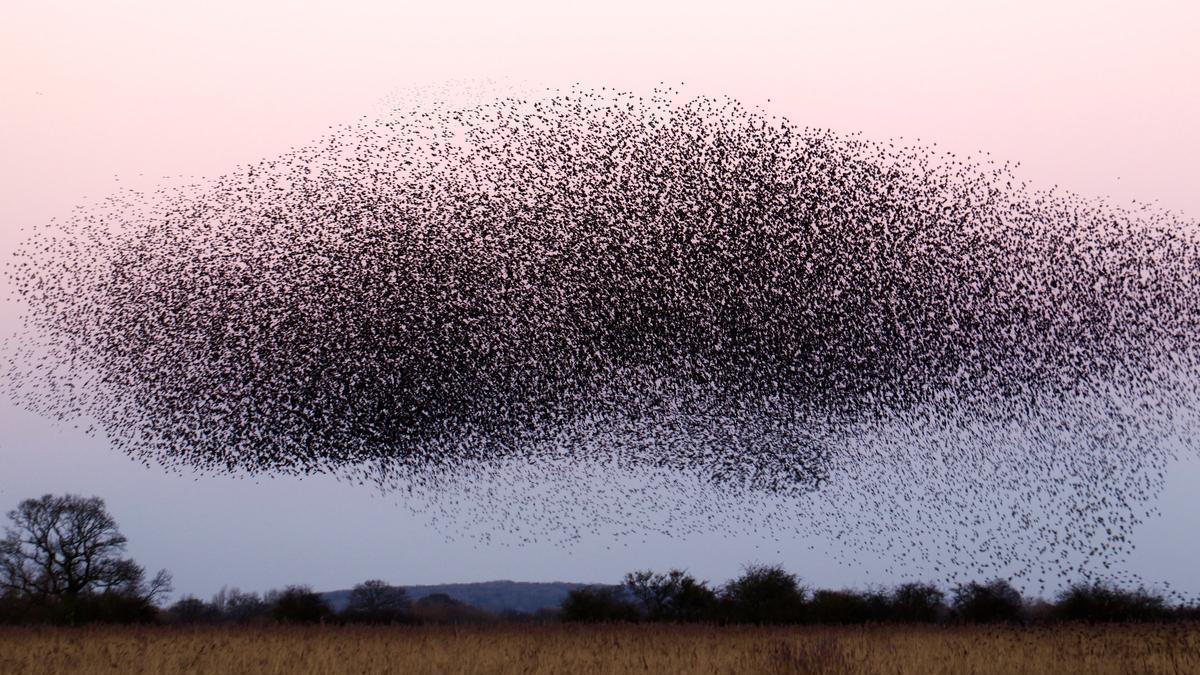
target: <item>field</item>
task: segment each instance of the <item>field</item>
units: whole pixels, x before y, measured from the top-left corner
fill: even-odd
[[[731,628],[696,626],[609,626],[513,625],[466,627],[255,627],[201,628],[162,627],[0,628],[0,673],[279,673],[748,673],[878,673],[918,675],[984,673],[1200,673],[1200,624],[1163,626],[943,627],[930,626]]]

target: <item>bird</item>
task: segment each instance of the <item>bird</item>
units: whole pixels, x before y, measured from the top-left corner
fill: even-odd
[[[486,543],[550,541],[569,548],[587,537],[637,543],[641,537],[752,530],[781,542],[822,536],[847,564],[877,556],[912,572],[999,571],[1044,582],[1052,573],[1103,574],[1132,550],[1132,535],[1174,455],[1170,434],[1195,429],[1200,246],[1194,222],[1150,208],[1125,208],[1020,181],[1015,165],[913,142],[805,127],[727,97],[690,96],[666,84],[646,93],[578,86],[457,104],[406,105],[329,130],[320,138],[226,173],[142,192],[123,189],[30,236],[6,271],[24,304],[28,363],[13,366],[23,404],[47,416],[88,417],[120,452],[167,469],[264,476],[329,474],[389,491],[448,532],[468,531]]]

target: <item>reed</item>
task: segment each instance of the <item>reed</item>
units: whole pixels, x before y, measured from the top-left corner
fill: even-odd
[[[211,673],[223,675],[245,673],[734,673],[888,674],[1093,673],[1099,674],[1162,673],[1177,675],[1200,672],[1200,625],[1062,625],[1027,627],[988,626],[730,627],[671,625],[585,625],[538,625],[349,627],[335,626],[4,628],[0,629],[0,673],[24,674],[61,673]]]

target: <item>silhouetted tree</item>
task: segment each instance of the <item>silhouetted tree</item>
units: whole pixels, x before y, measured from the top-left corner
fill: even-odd
[[[343,613],[343,617],[350,621],[372,623],[390,623],[404,621],[409,619],[410,602],[406,592],[403,588],[391,585],[381,580],[369,580],[354,586],[350,594],[348,604]]]
[[[412,615],[416,620],[427,623],[487,623],[495,621],[496,617],[485,610],[460,601],[444,593],[435,593],[419,599],[412,605]]]
[[[741,576],[729,582],[724,589],[722,599],[728,619],[741,623],[770,624],[801,622],[804,618],[806,592],[800,585],[797,577],[778,565],[751,565],[746,568]]]
[[[1163,597],[1151,594],[1143,589],[1128,591],[1101,581],[1090,583],[1076,583],[1059,593],[1054,613],[1058,619],[1097,622],[1151,621],[1163,620],[1171,616]]]
[[[561,617],[563,621],[570,622],[598,623],[617,622],[630,622],[638,620],[639,616],[638,608],[631,602],[623,598],[621,589],[616,587],[589,587],[569,592],[561,607]]]
[[[703,582],[697,580],[685,571],[674,569],[664,574],[657,574],[647,570],[628,573],[623,582],[626,589],[641,605],[646,617],[651,621],[692,622],[711,620],[717,603],[716,593]]]
[[[944,593],[934,585],[921,583],[905,583],[895,588],[890,597],[890,619],[905,622],[934,622],[942,619],[947,612]]]
[[[232,623],[247,623],[264,621],[268,619],[272,608],[255,592],[242,592],[236,588],[223,587],[212,599],[211,604],[219,612],[222,621]]]
[[[193,624],[198,623],[218,623],[222,618],[221,613],[214,605],[193,596],[185,596],[167,608],[167,619],[173,623]]]
[[[954,590],[953,608],[960,619],[972,623],[1016,622],[1022,620],[1023,602],[1021,594],[1007,580],[997,579],[985,584],[973,582],[957,586]]]
[[[71,495],[56,496],[47,494],[40,498],[23,500],[8,516],[12,524],[5,528],[5,537],[0,542],[0,590],[46,612],[46,618],[74,623],[89,620],[134,621],[152,615],[156,601],[171,589],[171,576],[162,569],[150,581],[146,581],[144,568],[123,556],[127,541],[100,498]]]
[[[277,621],[288,623],[318,623],[331,617],[333,612],[323,598],[307,586],[295,585],[287,587],[280,591],[275,591],[268,594],[266,601],[271,606],[271,616]]]
[[[871,621],[883,621],[886,617],[886,605],[881,613],[877,608],[874,612],[865,594],[850,591],[816,590],[807,604],[806,618],[814,623],[829,624],[846,624],[865,623]]]
[[[1168,605],[1164,598],[1144,590],[1126,591],[1101,582],[1074,585],[1058,595],[1057,604],[1038,599],[1028,604],[1010,583],[1000,578],[984,584],[973,582],[955,587],[951,605],[946,605],[946,595],[933,583],[904,583],[890,590],[816,590],[809,596],[796,577],[779,566],[753,565],[723,587],[719,595],[681,569],[658,574],[648,570],[627,573],[620,587],[590,587],[571,592],[559,611],[562,621],[593,622],[645,620],[659,622],[716,620],[734,623],[789,623],[852,624],[892,622],[940,622],[952,617],[967,623],[1070,620],[1087,621],[1175,621],[1200,620],[1200,605]]]

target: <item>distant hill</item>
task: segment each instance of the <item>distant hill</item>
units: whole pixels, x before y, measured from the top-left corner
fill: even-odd
[[[443,593],[459,601],[493,612],[502,612],[508,610],[531,613],[544,608],[558,608],[570,591],[596,585],[592,584],[561,582],[520,582],[502,580],[488,582],[403,586],[411,600],[415,600],[437,593]],[[350,590],[336,590],[322,594],[326,601],[338,612],[348,604]]]

